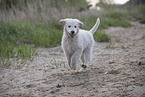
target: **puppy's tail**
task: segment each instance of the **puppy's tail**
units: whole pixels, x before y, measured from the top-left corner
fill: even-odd
[[[98,18],[95,25],[93,27],[90,31],[93,35],[97,29],[98,28],[100,23],[100,19]]]

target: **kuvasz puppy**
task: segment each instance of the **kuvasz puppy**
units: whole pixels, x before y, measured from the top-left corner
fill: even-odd
[[[80,68],[79,72],[85,72],[87,67],[88,67],[91,59],[92,51],[94,43],[93,33],[94,35],[94,33],[97,29],[100,23],[100,19],[98,18],[95,25],[93,27],[90,31],[85,30],[81,29],[78,28],[84,24],[79,20],[77,19],[65,18],[67,19],[61,19],[59,22],[59,24],[64,26],[64,28],[62,40],[62,48],[64,52],[66,58],[67,60],[68,65],[69,63],[70,68],[75,70],[76,69],[76,65],[79,60],[81,60],[82,65],[81,66],[81,70]]]

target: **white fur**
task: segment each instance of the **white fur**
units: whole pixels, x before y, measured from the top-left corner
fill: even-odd
[[[94,43],[93,33],[96,31],[99,25],[100,21],[100,19],[98,18],[96,23],[93,28],[89,31],[84,30],[80,29],[79,30],[79,26],[83,25],[84,24],[80,21],[76,19],[63,19],[59,21],[59,24],[64,25],[64,30],[62,40],[62,48],[64,52],[65,56],[70,67],[71,68],[75,70],[76,68],[76,63],[81,59],[82,64],[86,66],[87,67],[88,67],[91,59],[91,56]],[[82,67],[79,71],[80,72],[85,72],[86,70],[87,69]],[[73,30],[73,35],[72,33]]]

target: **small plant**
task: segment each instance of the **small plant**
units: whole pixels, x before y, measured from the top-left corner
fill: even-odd
[[[63,61],[58,60],[60,59],[56,60],[53,56],[53,60],[52,58],[50,62],[52,68],[55,69],[57,69],[63,65],[64,65],[65,68],[65,62]],[[49,64],[49,66],[50,66],[50,65]]]
[[[48,67],[52,69],[57,69],[63,65],[65,68],[65,62],[63,61],[58,60],[60,59],[56,59],[53,57],[49,62],[49,64],[45,59],[45,63],[43,65],[45,71],[47,70],[47,66]]]
[[[115,42],[113,45],[111,41],[108,42],[110,43],[106,45],[105,49],[113,48],[117,48],[117,45],[116,47]]]
[[[99,30],[98,32],[94,33],[94,39],[99,42],[107,42],[111,41],[111,36],[107,34],[103,31],[101,30],[102,31]]]
[[[19,45],[19,46],[12,49],[10,50],[12,51],[7,50],[10,49],[5,47],[6,46],[2,46],[6,49],[5,50],[1,50],[0,59],[1,68],[2,67],[4,67],[9,68],[11,65],[15,67],[12,68],[19,68],[25,66],[27,63],[27,67],[34,59],[34,56],[38,55],[38,51],[37,53],[36,49],[29,47],[31,46],[27,46],[23,44],[21,45]]]
[[[120,39],[118,38],[114,40],[116,41],[114,42],[120,42]]]

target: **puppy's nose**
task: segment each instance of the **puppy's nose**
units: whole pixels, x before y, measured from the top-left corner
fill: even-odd
[[[75,32],[76,31],[71,31],[71,34],[74,34]]]

